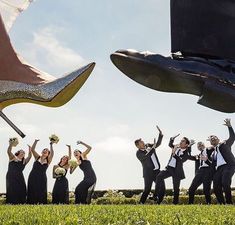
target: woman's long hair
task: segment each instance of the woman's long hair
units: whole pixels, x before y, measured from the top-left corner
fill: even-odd
[[[14,155],[17,157],[18,157],[21,151],[24,151],[22,150],[18,150],[17,153],[16,151]],[[24,158],[24,156],[22,159],[23,162]]]
[[[60,166],[61,163],[63,158],[66,157],[68,158],[67,163],[68,165],[69,156],[65,155],[62,157],[61,156],[60,162],[56,165]],[[66,165],[65,163],[64,167]]]

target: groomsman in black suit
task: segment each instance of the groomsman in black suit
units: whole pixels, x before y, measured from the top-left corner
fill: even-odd
[[[197,142],[197,147],[201,154],[194,156],[196,173],[194,178],[190,186],[189,191],[189,204],[193,204],[194,202],[194,198],[195,192],[200,185],[203,184],[203,190],[207,204],[211,204],[211,185],[213,176],[212,169],[211,164],[212,166],[211,155],[214,149],[210,148],[205,148],[205,146],[203,142]]]
[[[144,190],[140,199],[140,204],[144,204],[151,190],[152,184],[154,182],[156,182],[156,176],[159,174],[160,170],[160,164],[158,158],[156,154],[155,149],[161,145],[162,140],[163,136],[162,132],[158,126],[157,127],[157,128],[159,132],[158,141],[156,142],[155,138],[154,140],[154,144],[146,144],[140,139],[135,140],[135,144],[138,149],[136,153],[137,158],[139,159],[141,163],[143,168],[144,186]],[[157,194],[157,190],[155,187],[154,199]]]
[[[183,164],[187,159],[191,159],[192,158],[191,153],[191,145],[194,144],[194,141],[190,142],[188,138],[184,137],[182,139],[178,145],[173,145],[175,138],[180,135],[179,134],[174,137],[170,138],[169,146],[172,150],[171,156],[165,170],[162,171],[158,174],[156,182],[157,189],[160,187],[164,187],[159,189],[158,197],[157,201],[159,205],[162,201],[164,197],[165,193],[165,186],[163,184],[164,180],[169,177],[172,177],[173,181],[173,189],[174,191],[173,204],[178,204],[179,200],[179,193],[180,181],[185,178],[185,176],[183,168]]]
[[[212,164],[214,168],[215,171],[213,179],[213,186],[216,197],[219,204],[232,204],[232,200],[231,187],[232,178],[235,172],[235,158],[232,152],[231,146],[232,146],[235,140],[235,134],[233,129],[231,125],[230,119],[226,119],[224,120],[225,124],[224,125],[228,127],[229,133],[229,137],[226,141],[222,142],[221,143],[219,139],[216,135],[211,135],[208,139],[213,147],[214,150],[212,154]],[[223,190],[225,194],[225,198],[224,200]]]

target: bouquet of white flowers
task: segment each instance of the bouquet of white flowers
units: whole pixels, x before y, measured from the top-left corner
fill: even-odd
[[[10,138],[9,141],[10,145],[11,143],[13,147],[14,145],[14,147],[18,145],[19,143],[18,138],[14,137],[15,138]]]
[[[70,159],[68,162],[68,163],[70,167],[74,167],[78,166],[78,161],[73,159]]]
[[[63,175],[61,176],[65,175],[66,171],[65,169],[61,167],[57,167],[55,170],[55,174],[58,175]]]
[[[59,141],[59,137],[57,135],[53,134],[49,137],[50,142],[55,143],[57,144]]]

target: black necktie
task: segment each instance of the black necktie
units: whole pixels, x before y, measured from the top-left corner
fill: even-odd
[[[178,156],[180,156],[180,149],[177,149],[179,150],[175,150],[177,151],[176,154]]]
[[[202,167],[203,163],[203,160],[201,159],[202,153],[199,154],[200,163],[200,167]]]
[[[218,150],[218,146],[216,146],[215,149],[214,156],[214,160],[217,161]]]
[[[215,162],[215,166],[217,167],[217,160],[218,150],[218,146],[216,146],[214,152],[213,158]]]

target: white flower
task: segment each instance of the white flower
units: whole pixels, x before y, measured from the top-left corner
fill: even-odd
[[[18,138],[16,137],[12,138],[9,139],[9,143],[13,144],[11,145],[15,147],[16,146],[19,144]]]
[[[66,171],[65,169],[61,167],[57,167],[55,170],[55,174],[58,175],[65,175]]]
[[[49,137],[49,139],[52,143],[56,143],[56,145],[59,141],[59,137],[57,135],[53,134]]]
[[[73,159],[70,159],[68,162],[68,163],[70,167],[74,167],[78,166],[78,161]]]

